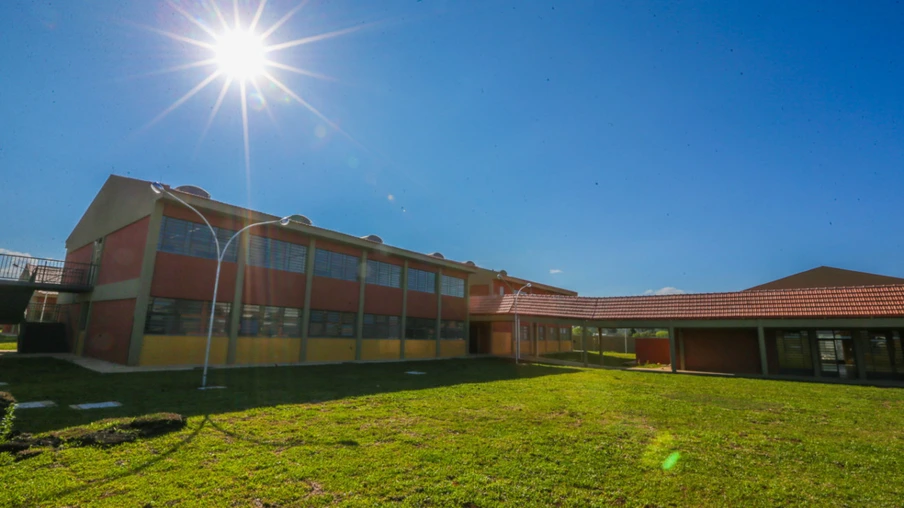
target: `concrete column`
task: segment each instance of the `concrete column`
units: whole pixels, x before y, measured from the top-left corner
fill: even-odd
[[[464,294],[466,310],[464,325],[464,334],[466,350],[466,355],[470,355],[470,299],[469,282],[470,274],[468,274],[465,284]],[[479,344],[478,346],[478,353],[479,351]]]
[[[301,327],[302,345],[299,357],[299,362],[305,362],[307,358],[307,349],[311,308],[311,301],[312,287],[314,276],[314,266],[316,251],[316,239],[311,238],[306,252],[305,275],[304,303],[301,320]]]
[[[602,366],[604,365],[603,356],[603,346],[602,342],[603,336],[603,327],[597,327],[599,339],[598,343],[599,361],[599,365]]]
[[[361,361],[363,345],[363,325],[365,296],[366,278],[367,250],[362,253],[360,264],[358,268],[359,286],[359,297],[356,321],[356,346],[355,359]]]
[[[589,366],[588,365],[587,348],[587,326],[585,322],[581,327],[582,329],[581,341],[582,347],[582,360],[585,367]]]
[[[139,279],[139,287],[136,299],[128,356],[128,365],[139,365],[150,296],[150,289],[153,278],[156,255],[163,215],[164,202],[158,199],[150,218]],[[90,302],[88,302],[89,308],[88,318],[90,321]],[[88,329],[86,325],[85,334],[87,335]]]
[[[442,275],[443,273],[442,268],[439,268],[435,280],[435,291],[437,299],[437,303],[436,332],[436,358],[440,357],[441,345],[441,336],[440,338],[441,330],[442,308]]]
[[[231,307],[230,321],[228,329],[228,336],[229,340],[228,345],[227,364],[234,364],[236,360],[237,342],[243,303],[244,276],[248,253],[248,247],[250,240],[249,234],[244,234],[238,239],[237,252],[237,269],[236,282],[233,301]]]
[[[670,359],[671,369],[672,373],[677,372],[678,368],[677,343],[676,331],[674,326],[669,326]]]
[[[768,363],[764,329],[762,325],[757,326],[759,352],[761,367],[761,373],[764,377],[769,375],[768,368]]]
[[[402,300],[402,310],[400,322],[401,333],[400,344],[400,359],[405,359],[405,350],[407,310],[408,288],[408,266],[409,262],[406,258],[403,263],[401,278]]]
[[[685,349],[684,344],[683,331],[679,329],[680,330],[676,330],[677,337],[679,350],[680,362],[680,370],[686,370],[685,355]]]
[[[815,330],[807,330],[806,332],[808,335],[811,353],[811,359],[814,373],[814,377],[821,377],[821,367],[820,356],[818,346],[818,342]]]

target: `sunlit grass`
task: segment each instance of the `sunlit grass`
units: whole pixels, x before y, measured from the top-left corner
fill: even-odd
[[[13,351],[17,350],[17,337],[10,335],[0,335],[0,351]]]
[[[185,431],[104,450],[85,448],[50,451],[15,464],[8,456],[0,458],[0,505],[95,506],[221,506],[374,505],[391,504],[453,506],[700,506],[798,505],[898,506],[904,497],[904,391],[867,387],[642,373],[629,371],[516,365],[492,359],[309,367],[214,370],[212,382],[229,386],[225,391],[198,392],[198,371],[100,375],[52,359],[0,359],[0,371],[18,400],[56,399],[59,408],[21,411],[17,423],[22,430],[48,431],[104,418],[168,410],[190,416]],[[118,399],[125,406],[93,413],[69,410],[67,404]],[[408,370],[425,371],[426,376],[405,375]]]

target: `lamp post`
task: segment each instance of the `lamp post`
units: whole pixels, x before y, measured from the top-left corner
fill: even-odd
[[[515,331],[514,335],[515,339],[515,360],[516,365],[520,359],[520,322],[518,314],[518,297],[524,289],[529,288],[533,285],[529,282],[516,291],[510,283],[503,278],[501,273],[497,273],[497,278],[508,286],[514,295],[514,323]]]
[[[154,193],[168,195],[196,213],[202,219],[209,229],[212,235],[217,251],[217,263],[215,280],[211,305],[206,344],[204,365],[202,377],[202,383],[198,390],[207,390],[207,376],[212,335],[221,265],[225,254],[231,242],[245,231],[254,227],[259,226],[277,223],[284,226],[289,224],[290,219],[288,216],[280,219],[260,222],[251,224],[242,228],[232,235],[222,248],[217,237],[216,232],[204,215],[191,205],[186,202],[182,199],[169,191],[164,185],[158,182],[155,182],[150,185]]]

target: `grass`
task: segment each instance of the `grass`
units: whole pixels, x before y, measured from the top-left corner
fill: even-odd
[[[17,336],[9,335],[0,335],[0,351],[17,351]]]
[[[602,354],[603,365],[613,367],[623,367],[628,362],[634,361],[637,356],[633,353],[629,353],[611,352],[607,351]],[[566,352],[550,353],[542,355],[544,357],[562,360],[583,363],[582,351],[570,351]],[[587,350],[588,363],[596,365],[600,365],[600,353],[597,351],[591,351]]]
[[[53,359],[0,358],[0,378],[19,400],[53,399],[62,407],[19,411],[16,426],[23,431],[49,431],[109,418],[171,410],[189,416],[185,430],[110,448],[64,448],[14,463],[8,454],[0,454],[0,505],[83,506],[265,506],[330,505],[368,506],[398,503],[414,506],[522,506],[811,505],[899,506],[904,496],[904,391],[896,389],[545,366],[518,366],[496,359],[324,366],[213,370],[211,382],[228,386],[226,390],[198,391],[199,371],[100,375]],[[69,403],[119,400],[124,407],[82,412],[66,408]],[[425,371],[426,376],[405,375],[408,370]]]

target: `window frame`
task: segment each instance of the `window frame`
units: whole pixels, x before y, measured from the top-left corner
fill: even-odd
[[[356,339],[357,312],[348,312],[316,309],[312,309],[310,313],[310,320],[308,324],[308,338]],[[323,331],[317,331],[318,328]]]
[[[315,253],[314,270],[314,275],[317,276],[330,278],[352,282],[358,282],[360,275],[360,257],[328,250],[317,248]]]

